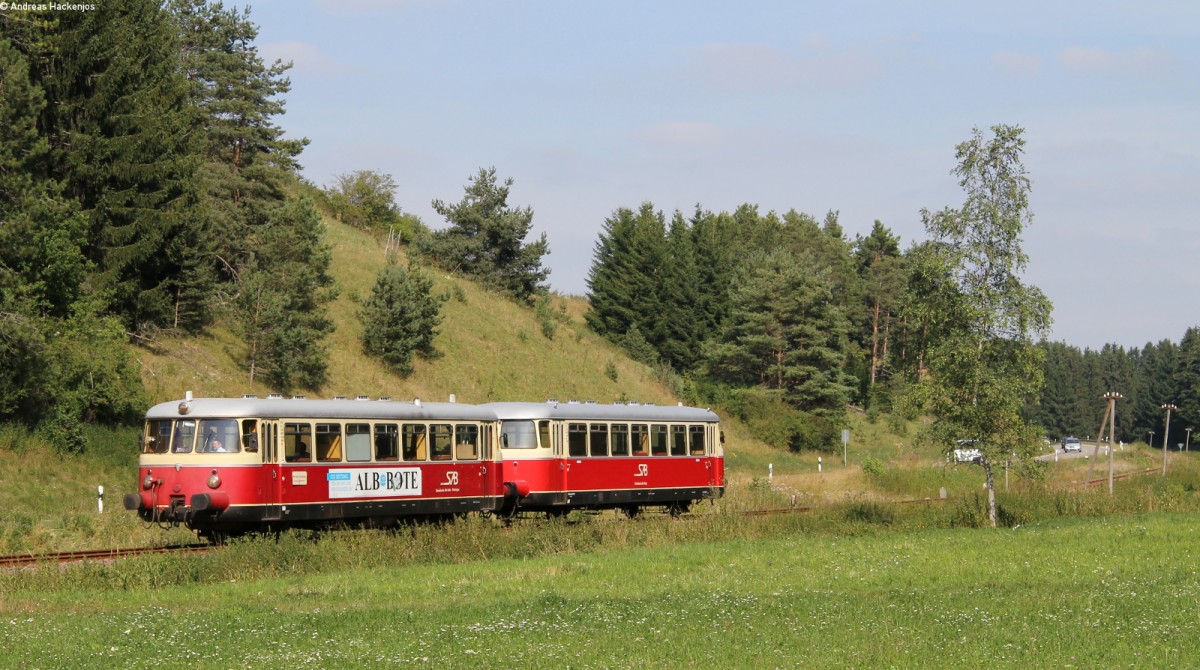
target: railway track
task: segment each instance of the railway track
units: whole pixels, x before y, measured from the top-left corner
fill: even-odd
[[[214,547],[209,544],[189,544],[158,547],[149,547],[114,549],[86,550],[0,556],[0,569],[7,568],[56,563],[61,564],[80,562],[110,560],[138,555],[180,552],[194,553],[208,551]]]

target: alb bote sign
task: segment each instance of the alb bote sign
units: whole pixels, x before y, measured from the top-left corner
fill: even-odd
[[[344,498],[414,496],[421,495],[421,470],[417,468],[400,468],[378,469],[357,468],[359,469],[336,469],[328,471],[327,478],[330,499]]]

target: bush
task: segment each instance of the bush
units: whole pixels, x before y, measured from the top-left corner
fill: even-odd
[[[756,388],[733,390],[729,406],[730,411],[745,423],[753,436],[773,446],[789,449],[793,451],[815,450],[834,453],[839,447],[839,432],[833,421],[825,417],[792,408],[783,401],[778,392]]]

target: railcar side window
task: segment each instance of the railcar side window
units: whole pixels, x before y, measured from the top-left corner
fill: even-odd
[[[568,427],[568,455],[574,457],[582,457],[587,455],[587,424],[581,423],[571,423]]]
[[[431,449],[432,460],[438,461],[443,460],[451,460],[452,456],[453,436],[453,427],[448,424],[436,424],[431,426],[431,432],[430,430],[432,444]]]
[[[629,426],[624,424],[613,424],[611,427],[611,452],[612,456],[629,456]]]
[[[706,444],[706,428],[702,425],[689,426],[689,442],[691,455],[703,455],[707,453]]]
[[[633,456],[645,456],[649,455],[649,430],[647,425],[641,424],[635,424],[631,426],[631,435],[633,447]]]
[[[501,447],[508,449],[533,449],[538,447],[534,421],[505,421],[502,426],[501,439]]]
[[[656,456],[665,456],[668,452],[668,426],[664,425],[653,425],[652,430],[651,455]]]
[[[375,460],[380,461],[395,461],[399,460],[399,428],[397,424],[375,424]]]
[[[550,449],[552,446],[551,437],[550,420],[543,420],[538,422],[539,446],[544,449]]]
[[[143,448],[144,453],[166,453],[169,449],[172,430],[172,420],[152,420],[147,422],[147,427],[145,441]]]
[[[317,452],[318,460],[322,462],[334,462],[342,460],[342,437],[340,424],[317,424],[316,428]]]
[[[682,456],[687,455],[687,439],[686,426],[680,425],[673,425],[671,428],[671,455],[676,456]]]
[[[313,443],[312,436],[312,425],[307,423],[286,423],[284,432],[285,448],[285,461],[290,462],[311,462],[310,448]]]
[[[194,447],[196,431],[196,422],[193,420],[180,420],[176,422],[171,448],[173,453],[191,453]]]
[[[371,433],[369,424],[346,424],[346,461],[351,462],[369,462],[371,458]]]
[[[475,425],[456,425],[455,436],[455,456],[456,460],[477,460],[479,452],[478,444],[479,436],[479,427]]]
[[[254,419],[243,420],[243,434],[242,438],[244,450],[248,452],[257,452],[259,447],[258,422]]]
[[[402,456],[404,461],[425,461],[427,457],[427,439],[426,426],[422,424],[403,424]]]
[[[590,456],[597,457],[608,456],[608,428],[607,424],[594,423],[590,425],[589,437],[590,449]]]

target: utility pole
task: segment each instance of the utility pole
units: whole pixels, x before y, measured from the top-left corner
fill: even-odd
[[[1113,435],[1115,431],[1115,402],[1123,397],[1121,393],[1110,392],[1101,397],[1107,401],[1105,413],[1101,423],[1094,449],[1098,451],[1100,442],[1102,442],[1107,428],[1108,442],[1108,458],[1109,462],[1108,485],[1110,496],[1114,495],[1114,464]],[[1093,456],[1089,461],[1089,465],[1085,482],[1090,483],[1093,465],[1096,459],[1097,454],[1094,450]]]
[[[1168,446],[1169,424],[1171,411],[1177,409],[1175,405],[1168,403],[1161,406],[1165,413],[1163,449],[1162,476],[1165,478],[1167,466],[1167,452]]]

